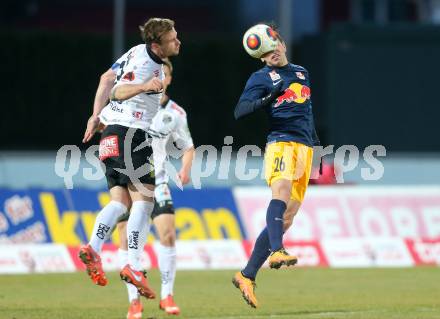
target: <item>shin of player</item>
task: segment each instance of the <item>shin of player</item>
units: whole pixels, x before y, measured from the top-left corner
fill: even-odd
[[[129,213],[122,215],[118,221],[117,227],[119,235],[119,241],[118,259],[120,270],[122,270],[128,262],[128,249],[127,232],[126,227]],[[140,299],[140,295],[138,292],[137,287],[130,283],[126,282],[125,283],[128,295],[129,307],[127,315],[127,319],[138,319],[142,317],[143,307]]]

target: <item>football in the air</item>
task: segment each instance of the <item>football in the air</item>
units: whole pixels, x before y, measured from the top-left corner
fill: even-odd
[[[274,50],[276,47],[278,42],[277,33],[270,26],[263,24],[257,24],[248,29],[245,33],[243,39],[243,45],[247,53],[251,56],[255,58],[261,58],[264,54]]]

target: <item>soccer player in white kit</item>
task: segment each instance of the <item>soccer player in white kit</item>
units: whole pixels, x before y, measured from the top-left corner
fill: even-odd
[[[155,196],[156,204],[152,214],[152,219],[158,234],[160,242],[158,252],[158,260],[162,283],[161,288],[161,301],[159,307],[169,314],[179,314],[180,310],[178,306],[174,303],[173,295],[173,289],[176,270],[176,252],[175,243],[176,237],[174,207],[168,185],[169,177],[165,166],[167,162],[168,156],[176,158],[181,158],[181,168],[177,174],[178,180],[182,185],[187,184],[190,179],[190,171],[195,152],[192,138],[188,127],[186,111],[164,94],[161,102],[162,108],[155,117],[150,129],[166,135],[164,138],[154,138],[152,143],[155,168],[156,185],[155,192]],[[170,62],[165,60],[164,69],[165,74],[164,85],[164,92],[171,82],[172,76],[172,66]]]
[[[86,267],[89,275],[94,283],[103,286],[107,285],[107,279],[103,270],[101,260],[99,256],[104,242],[108,237],[118,218],[127,211],[131,204],[130,215],[127,224],[128,250],[127,257],[128,262],[121,271],[121,278],[133,284],[141,295],[149,299],[155,298],[155,293],[149,286],[140,262],[140,257],[149,229],[148,224],[154,205],[154,169],[148,160],[152,153],[147,133],[153,118],[160,108],[163,86],[163,76],[162,59],[179,54],[180,42],[172,20],[160,18],[150,18],[141,29],[145,43],[132,48],[116,62],[118,71],[115,84],[111,90],[111,101],[101,110],[98,102],[102,100],[110,88],[100,83],[95,100],[93,116],[89,119],[83,142],[88,142],[102,122],[106,126],[100,139],[99,156],[106,167],[105,173],[110,194],[111,200],[97,216],[90,242],[80,248],[79,257]],[[114,71],[110,69],[100,79],[105,83]]]
[[[167,58],[164,62],[164,77],[163,82],[164,92],[161,103],[161,108],[153,119],[149,132],[154,135],[152,143],[155,172],[155,206],[151,216],[160,240],[158,247],[158,262],[161,275],[161,299],[159,307],[167,313],[176,315],[180,314],[180,309],[174,301],[173,292],[176,269],[176,254],[175,241],[176,237],[174,209],[170,191],[168,186],[169,178],[166,168],[168,157],[181,158],[181,168],[177,174],[179,180],[182,185],[189,183],[191,166],[194,155],[194,144],[188,127],[186,114],[185,110],[167,96],[165,92],[172,79],[172,65]],[[137,289],[132,285],[127,283],[130,306],[126,319],[141,318],[143,308],[140,302]],[[127,237],[122,235],[126,233],[126,221],[129,214],[124,214],[118,221],[118,230],[120,234],[120,247],[118,252],[120,265],[125,265],[127,256]]]

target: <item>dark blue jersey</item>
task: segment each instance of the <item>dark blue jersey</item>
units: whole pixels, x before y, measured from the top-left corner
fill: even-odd
[[[266,66],[251,75],[240,98],[236,110],[236,117],[241,117],[240,108],[244,105],[260,100],[269,95],[280,82],[282,82],[281,95],[275,99],[269,104],[263,106],[269,117],[270,121],[270,130],[267,139],[268,142],[282,141],[292,141],[301,143],[309,146],[313,146],[319,144],[315,130],[312,109],[311,94],[309,78],[307,70],[301,66],[290,63],[283,67],[272,67]],[[250,108],[244,113],[248,113],[258,108],[258,102],[256,106]]]

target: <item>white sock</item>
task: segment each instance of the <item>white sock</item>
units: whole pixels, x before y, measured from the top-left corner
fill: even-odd
[[[143,251],[149,230],[150,216],[154,206],[153,202],[139,201],[135,201],[132,205],[130,216],[127,223],[128,251],[128,262],[132,267],[134,269],[138,271],[142,269],[140,258]]]
[[[128,298],[130,303],[131,302],[136,299],[139,299],[139,296],[137,288],[133,285],[124,281],[126,285],[128,293]],[[128,251],[120,249],[118,251],[118,259],[119,265],[121,270],[128,262]]]
[[[169,247],[158,244],[158,262],[159,268],[161,275],[161,283],[162,281],[161,290],[161,299],[166,298],[169,294],[173,295],[173,290],[174,282],[176,271],[176,247]]]
[[[121,203],[116,201],[112,200],[103,208],[97,216],[94,226],[91,238],[89,243],[94,250],[98,253],[101,253],[102,246],[109,236],[111,231],[115,225],[118,218],[127,211],[127,207]]]

